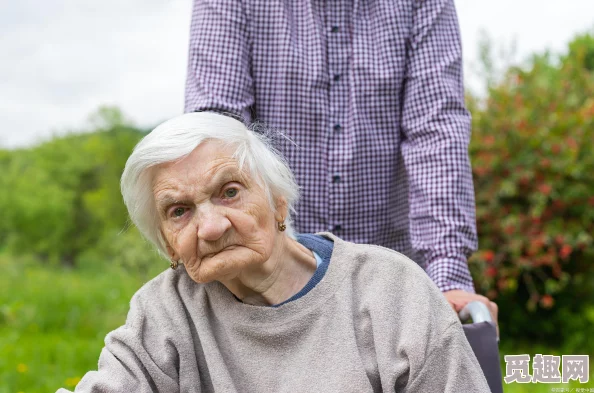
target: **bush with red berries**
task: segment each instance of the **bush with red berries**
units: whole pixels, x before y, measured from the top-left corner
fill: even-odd
[[[560,344],[569,349],[594,348],[587,336],[594,336],[594,35],[582,35],[572,42],[566,55],[556,58],[549,55],[535,56],[528,67],[511,67],[500,82],[490,87],[487,98],[482,101],[470,98],[469,107],[473,116],[473,135],[470,148],[475,186],[480,249],[469,261],[477,289],[499,303],[502,338],[542,340],[543,344]]]

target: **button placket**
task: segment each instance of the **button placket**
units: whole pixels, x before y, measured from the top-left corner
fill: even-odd
[[[330,121],[329,126],[331,134],[329,140],[328,150],[329,192],[328,230],[334,232],[342,230],[344,224],[341,218],[343,214],[345,182],[344,174],[342,170],[345,166],[344,160],[346,159],[344,145],[346,141],[343,134],[348,106],[348,75],[349,39],[346,35],[350,21],[348,9],[345,5],[327,1],[326,6],[327,33],[327,41],[328,71],[329,79],[328,92]]]

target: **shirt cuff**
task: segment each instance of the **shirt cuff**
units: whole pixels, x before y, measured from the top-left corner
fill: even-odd
[[[468,263],[464,260],[448,257],[434,259],[428,263],[425,269],[429,276],[442,292],[459,289],[471,293],[475,293],[472,277],[468,268]]]

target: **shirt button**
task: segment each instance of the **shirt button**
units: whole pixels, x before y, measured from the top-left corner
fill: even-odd
[[[333,33],[337,33],[339,30],[340,29],[339,26],[335,26],[337,25],[331,27],[331,32]]]
[[[341,131],[342,127],[340,124],[335,124],[333,127],[334,131],[337,132]]]
[[[334,175],[332,179],[333,183],[340,183],[341,179],[340,175]]]
[[[339,74],[335,74],[333,77],[333,79],[335,82],[340,80],[341,75]]]

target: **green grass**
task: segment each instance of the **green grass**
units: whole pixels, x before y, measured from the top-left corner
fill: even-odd
[[[168,266],[164,262],[145,274],[133,274],[107,264],[92,269],[74,270],[40,265],[36,263],[11,263],[2,256],[0,263],[0,322],[0,393],[35,392],[54,392],[60,387],[73,388],[81,377],[89,370],[95,370],[105,334],[124,323],[131,296],[142,284]]]
[[[581,384],[571,381],[570,383],[564,384],[547,384],[541,383],[535,384],[531,383],[525,384],[521,384],[515,383],[503,386],[505,393],[546,393],[561,392],[561,388],[569,390],[562,390],[564,391],[576,393],[581,391],[576,389],[589,389],[583,392],[589,391],[590,388],[594,389],[594,385],[590,383]]]
[[[112,263],[104,263],[75,270],[40,264],[34,261],[15,261],[0,255],[0,322],[0,393],[14,393],[55,392],[60,386],[72,389],[87,371],[96,369],[105,334],[124,323],[131,296],[141,285],[167,267],[165,262],[156,262],[149,272],[131,273]],[[594,393],[594,380],[584,385],[574,381],[569,384],[510,384],[504,386],[505,392],[552,393],[554,388],[575,388],[592,388]],[[544,346],[525,344],[502,343],[500,355],[529,353],[532,357],[537,353],[558,355],[563,353]]]

